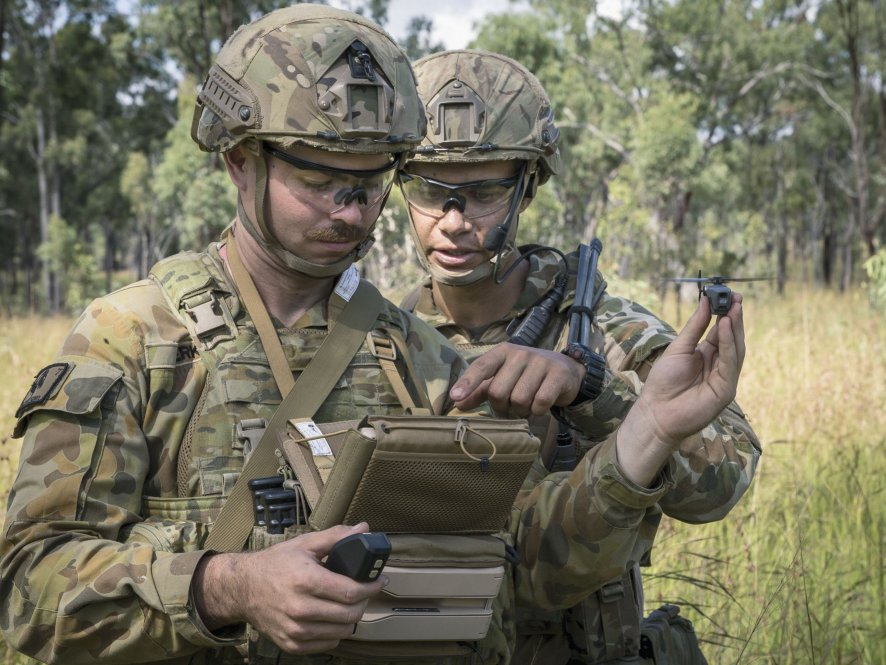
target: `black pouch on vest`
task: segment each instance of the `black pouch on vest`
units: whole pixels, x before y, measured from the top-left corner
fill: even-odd
[[[679,615],[679,607],[669,604],[664,604],[644,619],[641,626],[641,644],[640,653],[641,657],[649,659],[657,665],[708,665],[707,661],[700,649],[696,635],[690,621]]]

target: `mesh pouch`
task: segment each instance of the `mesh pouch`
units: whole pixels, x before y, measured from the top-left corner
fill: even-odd
[[[512,504],[539,450],[539,441],[531,432],[525,421],[476,418],[405,416],[394,417],[370,416],[347,435],[310,519],[311,526],[315,529],[367,521],[373,530],[389,533],[460,534],[491,534],[501,531],[507,522]]]

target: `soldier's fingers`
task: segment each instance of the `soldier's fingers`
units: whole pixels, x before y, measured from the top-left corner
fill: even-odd
[[[496,375],[502,365],[507,360],[508,344],[500,344],[478,358],[471,364],[462,376],[453,386],[450,391],[450,398],[456,403],[466,399],[481,387],[486,381]]]
[[[343,638],[328,640],[315,640],[301,641],[289,639],[282,637],[274,641],[283,652],[295,655],[302,655],[327,652],[335,648]]]
[[[545,367],[534,364],[520,366],[519,372],[509,373],[502,377],[496,377],[490,389],[490,401],[494,401],[506,406],[508,415],[522,417],[532,413],[543,413],[549,408],[551,401],[545,408],[536,404],[537,399],[543,402],[547,399],[546,392],[542,389],[546,379]]]
[[[723,317],[718,323],[720,342],[719,346],[718,365],[718,371],[727,383],[733,385],[737,385],[741,364],[731,319],[727,317]]]
[[[461,399],[455,399],[452,395],[452,391],[450,394],[456,407],[462,411],[469,411],[478,407],[482,404],[487,401],[488,386],[492,381],[491,377],[483,381],[469,392],[465,393]]]
[[[746,342],[744,325],[743,320],[743,300],[741,294],[734,293],[733,305],[730,309],[730,317],[732,320],[732,329],[734,335],[739,368],[743,367],[743,363],[746,353]]]
[[[292,540],[287,542],[294,546],[312,553],[318,559],[324,557],[339,540],[356,533],[365,533],[369,531],[369,526],[365,521],[353,526],[340,525],[319,531],[301,535]]]
[[[386,578],[381,577],[371,582],[357,582],[346,576],[329,571],[324,568],[315,572],[309,582],[312,586],[310,590],[314,597],[333,602],[335,607],[345,608],[362,603],[382,590],[387,582]],[[333,614],[322,618],[329,620],[345,621],[347,617],[342,615],[340,610]]]

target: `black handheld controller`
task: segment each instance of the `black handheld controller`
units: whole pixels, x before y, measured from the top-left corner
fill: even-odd
[[[334,545],[325,562],[325,567],[333,572],[344,575],[358,582],[369,582],[377,579],[391,551],[391,544],[386,534],[380,532],[355,534],[343,538]]]

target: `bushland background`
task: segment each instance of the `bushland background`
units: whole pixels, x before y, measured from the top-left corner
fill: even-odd
[[[680,602],[695,622],[712,663],[886,663],[886,501],[886,414],[886,229],[886,4],[881,0],[625,0],[615,14],[590,0],[529,0],[518,10],[488,16],[475,26],[473,46],[510,54],[536,73],[551,97],[562,135],[563,167],[521,219],[520,240],[569,247],[598,235],[605,245],[601,264],[614,292],[636,298],[679,326],[691,310],[691,289],[669,286],[662,278],[696,273],[773,277],[771,282],[743,284],[750,349],[738,396],[763,441],[765,454],[750,493],[723,523],[701,527],[664,522],[647,581],[648,610],[667,600]],[[285,2],[177,0],[0,0],[0,362],[6,378],[0,385],[0,492],[5,494],[17,465],[19,441],[8,439],[14,411],[37,371],[49,361],[75,316],[92,297],[145,275],[154,261],[180,249],[200,248],[216,237],[234,214],[235,196],[216,156],[200,153],[188,136],[196,90],[223,39],[242,23]],[[364,272],[395,297],[418,277],[402,203],[395,193],[377,226],[378,244],[363,263]],[[412,58],[438,49],[429,17],[416,16],[401,42]],[[388,1],[338,2],[385,23]]]

